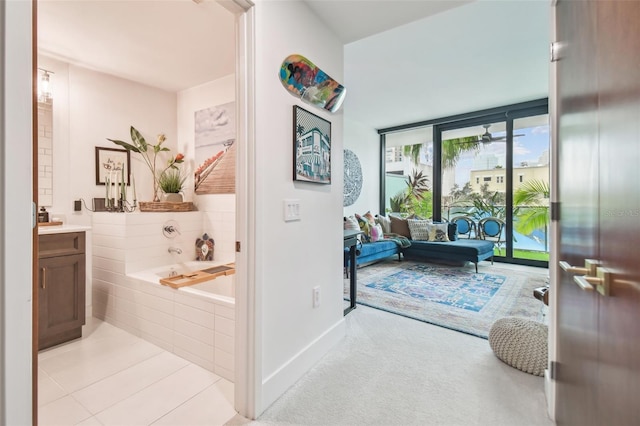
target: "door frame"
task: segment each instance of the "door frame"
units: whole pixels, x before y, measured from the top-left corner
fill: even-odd
[[[0,388],[0,424],[33,424],[33,386],[32,339],[33,241],[36,230],[32,161],[33,155],[33,44],[33,0],[27,1],[0,3],[0,50],[5,61],[1,64],[0,103],[0,181],[5,190],[0,194],[0,278],[0,362],[0,374],[3,378]]]
[[[255,269],[256,249],[255,242],[256,228],[255,193],[256,183],[250,170],[255,170],[255,38],[255,11],[253,3],[245,0],[217,0],[236,15],[236,104],[238,145],[236,159],[236,266],[235,327],[235,358],[234,407],[239,414],[249,419],[254,419],[261,413],[262,369],[261,325],[259,319],[261,315],[261,298],[256,289]]]
[[[259,344],[259,305],[256,301],[255,281],[253,277],[255,268],[255,208],[254,203],[255,185],[248,171],[254,168],[255,139],[254,134],[255,122],[254,99],[254,39],[255,27],[253,3],[246,0],[215,0],[236,15],[236,102],[238,117],[238,138],[240,142],[237,154],[237,169],[236,210],[237,238],[242,248],[237,254],[236,282],[235,377],[235,408],[242,416],[253,419],[259,414],[261,383],[261,354]],[[37,424],[38,339],[37,316],[37,265],[37,228],[34,224],[32,232],[32,276],[31,313],[32,317],[31,332],[31,406],[32,423]],[[28,40],[31,46],[33,99],[31,116],[33,125],[31,138],[32,184],[34,213],[37,200],[37,92],[37,0],[31,0],[31,26],[32,39]],[[0,406],[0,413],[4,413],[4,407]],[[3,394],[2,402],[7,400]],[[3,154],[0,150],[0,161]],[[0,211],[0,219],[4,213]]]
[[[549,364],[544,376],[544,387],[547,405],[547,414],[554,423],[556,419],[556,382],[552,374],[551,366],[557,359],[557,335],[558,293],[559,277],[558,256],[560,245],[559,218],[557,214],[559,205],[558,158],[559,151],[557,118],[558,114],[557,89],[557,69],[554,57],[552,53],[549,70],[549,99],[548,103],[549,109],[550,153],[550,218],[549,273],[549,296],[548,305],[549,309],[548,338],[548,358]],[[556,40],[556,12],[557,0],[551,0],[550,15],[550,38],[552,45]]]

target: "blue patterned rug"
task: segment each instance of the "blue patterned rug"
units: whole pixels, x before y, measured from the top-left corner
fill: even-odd
[[[505,316],[516,316],[543,321],[544,305],[532,296],[533,289],[545,284],[548,273],[546,269],[532,269],[531,273],[524,273],[488,264],[482,264],[479,273],[475,273],[473,266],[449,266],[411,261],[388,260],[358,270],[358,286],[357,303],[380,309],[483,338],[487,338],[489,330],[494,321]],[[345,280],[345,296],[348,300],[348,280]]]

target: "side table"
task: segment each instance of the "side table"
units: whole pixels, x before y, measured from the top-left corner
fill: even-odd
[[[352,310],[356,308],[357,279],[356,272],[356,246],[358,242],[358,235],[362,234],[362,231],[356,230],[344,230],[344,247],[349,247],[349,268],[350,290],[350,304],[344,311],[344,315],[346,315]]]

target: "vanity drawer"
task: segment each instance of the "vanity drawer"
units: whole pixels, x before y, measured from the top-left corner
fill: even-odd
[[[85,232],[72,232],[68,233],[44,234],[39,236],[39,242],[38,257],[41,258],[79,254],[85,253]]]

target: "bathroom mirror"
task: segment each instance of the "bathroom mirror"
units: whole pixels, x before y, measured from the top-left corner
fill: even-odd
[[[53,123],[52,98],[45,101],[38,101],[38,206],[52,207],[53,203]]]

